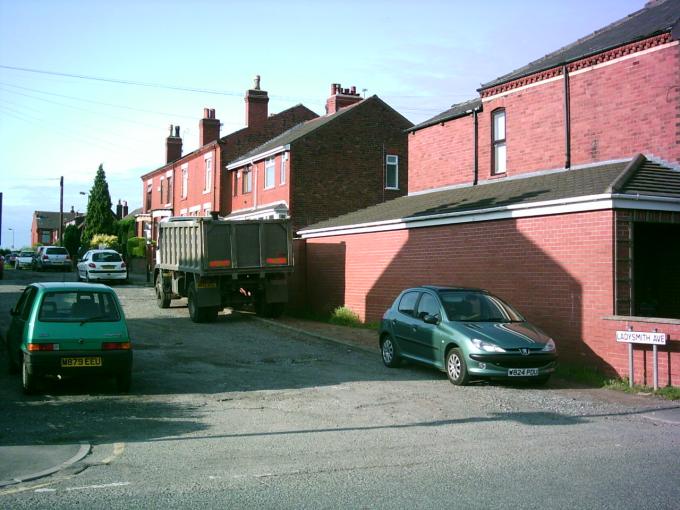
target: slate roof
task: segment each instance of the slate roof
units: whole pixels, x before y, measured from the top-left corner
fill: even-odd
[[[59,212],[41,211],[34,211],[34,217],[37,217],[37,228],[57,230],[59,229],[59,222],[60,214]],[[79,213],[63,212],[63,218],[64,222],[70,221],[75,217],[80,215]]]
[[[443,112],[419,124],[418,124],[407,130],[409,132],[414,131],[437,124],[441,122],[445,122],[451,120],[471,114],[473,110],[481,107],[482,103],[481,98],[476,98],[453,105],[450,109]]]
[[[562,48],[522,67],[482,85],[478,90],[482,90],[535,73],[549,69],[605,51],[659,34],[667,32],[677,26],[680,18],[680,0],[668,0],[652,4]]]
[[[332,114],[320,117],[301,123],[278,136],[255,148],[247,153],[228,163],[228,167],[234,165],[278,147],[287,145],[299,139],[344,115],[363,105],[373,102],[377,102],[398,113],[376,95],[374,95],[361,101],[343,108]],[[410,121],[403,119],[410,125]]]
[[[640,155],[630,160],[594,165],[577,169],[553,171],[539,174],[528,174],[480,184],[475,186],[470,185],[444,190],[402,197],[306,227],[300,233],[320,229],[405,219],[414,219],[432,215],[484,210],[493,208],[611,193],[627,193],[656,196],[663,195],[680,199],[680,172],[654,163]]]

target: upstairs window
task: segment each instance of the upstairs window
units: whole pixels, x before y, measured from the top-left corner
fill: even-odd
[[[213,172],[212,163],[212,157],[207,157],[205,160],[205,170],[204,189],[204,193],[210,191],[212,187],[212,170]]]
[[[492,112],[492,174],[497,175],[506,173],[506,113],[504,109],[500,109]]]
[[[181,197],[183,198],[187,198],[188,190],[188,167],[186,166],[182,166],[181,171]]]
[[[399,157],[396,155],[387,155],[385,165],[385,189],[398,189],[398,167]]]
[[[265,160],[264,185],[264,189],[269,189],[275,187],[275,160],[273,157]]]
[[[172,176],[168,176],[166,180],[167,180],[166,191],[166,204],[170,204],[172,203],[173,191],[173,181]]]
[[[252,171],[250,167],[243,171],[242,178],[242,193],[250,193],[252,190]]]
[[[286,166],[287,152],[286,154],[282,154],[280,161],[280,184],[282,185],[286,183]]]

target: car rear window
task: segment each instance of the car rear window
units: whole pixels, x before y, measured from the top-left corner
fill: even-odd
[[[33,252],[21,252],[19,255],[19,257],[31,257],[33,256]]]
[[[65,248],[61,247],[51,247],[46,249],[46,254],[51,255],[64,255],[68,254],[67,250]]]
[[[122,260],[120,255],[116,252],[100,252],[98,253],[94,253],[92,259],[95,262],[119,262]]]
[[[120,315],[118,307],[113,295],[109,292],[85,291],[64,291],[58,292],[46,293],[43,298],[39,313],[39,320],[45,322],[79,322],[85,320],[89,322],[116,322],[120,320]]]

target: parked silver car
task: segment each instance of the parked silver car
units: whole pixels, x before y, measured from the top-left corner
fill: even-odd
[[[85,253],[82,259],[77,264],[78,279],[87,281],[100,280],[112,281],[116,280],[120,281],[124,281],[128,279],[127,267],[120,254],[114,250],[110,249],[94,249]]]
[[[62,271],[71,270],[71,258],[66,248],[59,246],[41,246],[36,254],[34,261],[34,269],[41,271],[51,269],[61,269]]]

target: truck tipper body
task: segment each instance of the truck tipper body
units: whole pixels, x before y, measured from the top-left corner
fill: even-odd
[[[237,308],[252,305],[260,316],[275,317],[281,314],[288,299],[288,276],[293,270],[292,228],[289,220],[282,219],[262,220],[227,220],[208,217],[180,217],[159,223],[159,235],[154,272],[155,287],[158,305],[162,308],[168,308],[173,299],[187,298],[190,318],[195,322],[208,322],[214,320],[219,312],[225,308]]]

